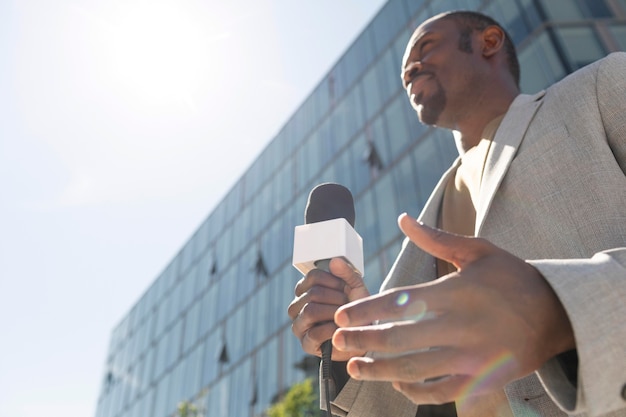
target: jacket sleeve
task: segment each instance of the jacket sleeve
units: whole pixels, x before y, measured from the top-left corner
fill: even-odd
[[[573,326],[579,360],[577,384],[572,384],[558,361],[554,359],[545,364],[538,372],[539,377],[550,396],[564,410],[572,414],[585,411],[591,416],[597,416],[613,411],[626,409],[626,248],[619,248],[597,254],[590,259],[572,260],[545,260],[529,262],[539,270],[550,284],[563,304]]]

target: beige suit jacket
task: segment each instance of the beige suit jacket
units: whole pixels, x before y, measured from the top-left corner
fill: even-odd
[[[577,387],[570,384],[555,360],[548,362],[537,372],[510,384],[505,389],[513,414],[518,417],[581,415],[586,416],[626,416],[626,335],[626,53],[615,53],[570,75],[547,90],[532,96],[521,95],[516,98],[502,122],[488,154],[477,212],[476,235],[487,239],[537,267],[554,289],[566,309],[574,329],[579,359]],[[351,379],[336,398],[336,414],[352,417],[415,417],[416,407],[386,383],[359,382]],[[415,284],[436,278],[435,260],[407,240],[381,289]],[[442,178],[419,217],[425,224],[436,225],[439,205],[453,166]]]

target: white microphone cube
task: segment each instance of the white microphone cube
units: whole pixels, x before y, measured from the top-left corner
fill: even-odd
[[[362,238],[344,218],[338,218],[325,221],[302,225],[295,227],[293,257],[292,262],[294,267],[304,274],[316,268],[315,261],[340,257],[348,261],[356,272],[364,276],[364,266],[362,242]]]

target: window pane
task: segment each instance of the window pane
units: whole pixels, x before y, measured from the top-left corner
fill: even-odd
[[[380,245],[380,241],[378,229],[379,220],[375,208],[373,196],[372,192],[366,192],[357,200],[355,209],[358,220],[355,224],[356,230],[363,237],[364,258],[366,259],[373,255]]]
[[[379,180],[374,188],[375,196],[375,200],[377,203],[377,211],[381,244],[384,245],[399,235],[400,231],[397,224],[397,219],[400,213],[396,204],[397,200],[394,190],[391,174],[386,174]]]
[[[550,20],[560,21],[579,20],[584,17],[582,12],[577,4],[576,0],[561,0],[557,1],[553,0],[542,0],[541,2]]]
[[[569,59],[575,66],[576,68],[580,68],[597,60],[605,55],[604,49],[597,38],[594,31],[589,27],[575,27],[573,28],[558,28],[557,33],[561,41],[564,46]]]
[[[407,129],[408,125],[404,107],[406,99],[405,95],[400,95],[385,109],[384,114],[388,131],[388,140],[390,144],[391,153],[393,158],[399,157],[406,148],[412,135]]]
[[[416,146],[412,152],[414,158],[420,193],[420,211],[422,206],[431,193],[441,176],[445,168],[441,155],[436,142],[440,140],[453,140],[449,132],[438,129],[426,137],[420,144]]]
[[[537,41],[520,52],[519,58],[521,69],[521,88],[524,93],[532,93],[537,92],[565,76],[565,70],[560,60],[557,55],[553,45],[546,32],[537,37]]]
[[[615,40],[618,46],[621,51],[626,51],[626,25],[616,25],[618,24],[609,26],[609,29]]]

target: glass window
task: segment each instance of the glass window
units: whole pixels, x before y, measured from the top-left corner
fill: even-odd
[[[186,359],[185,362],[186,366],[184,380],[184,397],[188,399],[193,397],[200,389],[202,365],[203,346],[202,344],[198,344]]]
[[[308,184],[313,177],[316,171],[320,169],[321,161],[321,148],[318,143],[315,143],[316,136],[311,136],[297,152],[298,179],[298,183],[301,189],[307,184]]]
[[[262,249],[259,249],[268,274],[271,274],[279,265],[282,260],[283,254],[287,252],[287,242],[285,242],[281,233],[281,226],[282,222],[280,220],[274,221],[270,227],[263,236],[262,241]],[[254,270],[258,261],[258,257],[256,254],[250,268]],[[260,276],[255,272],[256,275],[261,279],[268,278],[266,277]]]
[[[346,98],[346,105],[348,106],[349,116],[347,120],[347,129],[348,137],[351,138],[362,128],[365,122],[364,93],[363,87],[360,83],[355,85]]]
[[[210,271],[212,266],[213,261],[211,256],[208,251],[202,255],[197,264],[195,270],[195,276],[191,277],[194,282],[194,294],[196,297],[200,294],[204,292],[208,285],[210,281],[211,275]]]
[[[397,163],[393,170],[393,185],[396,192],[398,208],[399,214],[406,212],[416,217],[420,202],[416,185],[416,177],[411,158],[407,156]]]
[[[578,0],[582,7],[586,8],[586,15],[595,18],[603,18],[612,17],[613,15],[607,5],[605,0],[595,0],[591,1],[585,0]]]
[[[583,19],[583,14],[576,0],[562,0],[558,1],[550,0],[541,0],[542,5],[547,13],[550,20],[559,21],[574,21]]]
[[[354,195],[358,195],[370,182],[370,172],[368,164],[364,161],[364,157],[367,151],[368,147],[367,141],[365,135],[362,134],[353,141],[349,149],[351,163],[347,165],[353,172],[353,177],[354,181],[353,186],[351,189]]]
[[[411,153],[413,155],[415,166],[417,170],[417,180],[420,193],[420,211],[429,196],[446,168],[441,157],[436,141],[441,140],[453,140],[450,132],[438,129],[426,137],[415,147]]]
[[[156,389],[156,396],[154,408],[154,417],[164,417],[168,414],[164,410],[166,409],[168,396],[169,384],[169,375],[165,376],[158,383]]]
[[[526,25],[523,17],[519,9],[515,0],[501,0],[493,3],[484,12],[489,15],[499,22],[506,29],[514,43],[519,44],[529,33],[529,29]]]
[[[352,169],[351,163],[350,150],[347,149],[341,152],[333,164],[334,170],[333,174],[336,182],[344,186],[353,192],[355,191],[354,172]],[[301,213],[305,212],[303,208]]]
[[[287,313],[286,308],[293,298],[294,296],[294,291],[296,283],[300,278],[291,264],[289,263],[284,265],[277,275],[276,279],[278,286],[281,290],[279,298],[279,304],[282,308],[279,309],[277,316],[281,326],[291,322]]]
[[[310,369],[306,370],[308,373],[296,364],[303,364],[303,360],[306,356],[303,351],[299,341],[293,334],[290,328],[288,328],[283,330],[281,335],[284,345],[284,363],[289,365],[284,367],[284,380],[287,386],[290,386],[305,379],[306,376],[316,378],[318,371],[317,361],[310,360],[313,363]]]
[[[357,199],[355,206],[356,215],[359,220],[355,227],[357,231],[363,239],[364,258],[367,259],[373,255],[380,245],[380,237],[378,228],[379,220],[375,208],[374,197],[371,192],[367,192]]]
[[[174,287],[171,293],[171,297],[168,297],[169,301],[169,305],[168,309],[169,313],[168,316],[169,320],[165,320],[168,324],[176,320],[181,310],[181,302],[182,284],[179,280]]]
[[[155,357],[155,351],[156,351],[155,347],[150,347],[147,351],[144,361],[145,365],[144,365],[142,374],[140,376],[141,385],[146,388],[153,382],[155,363],[154,359]]]
[[[234,297],[235,271],[234,265],[228,268],[228,269],[220,279],[218,283],[219,289],[218,293],[219,293],[217,312],[217,321],[221,321],[232,309],[233,305],[232,301]]]
[[[153,414],[154,404],[154,400],[156,389],[152,388],[152,389],[148,390],[147,394],[142,397],[141,401],[141,405],[139,408],[138,417],[145,416],[151,416],[155,414]]]
[[[220,330],[216,328],[207,338],[204,344],[204,350],[202,363],[201,382],[201,386],[206,386],[210,383],[217,377],[219,368],[218,355],[219,354],[218,349],[221,345],[220,335],[219,334]],[[210,413],[206,415],[215,415]]]
[[[250,402],[252,398],[252,390],[251,392],[252,383],[251,379],[252,375],[250,367],[250,361],[246,361],[236,368],[230,375],[230,393],[237,393],[237,395],[231,395],[230,398],[227,413],[223,415],[234,416],[245,416],[249,414]]]
[[[400,90],[402,89],[402,84],[399,78],[401,57],[397,57],[392,49],[388,49],[381,57],[375,67],[380,84],[381,94],[381,102],[385,103]]]
[[[366,271],[365,273],[364,280],[367,287],[371,294],[377,293],[384,277],[381,273],[381,269],[380,260],[378,256],[374,256],[376,257],[371,257],[365,266]]]
[[[254,346],[258,345],[261,341],[265,339],[269,333],[269,317],[270,299],[268,293],[269,285],[266,284],[258,290],[256,297],[254,297],[254,301],[255,309],[250,309],[248,315],[250,322],[255,324],[254,326],[255,337],[253,341]]]
[[[317,130],[318,133],[317,140],[321,142],[317,145],[321,147],[321,156],[320,163],[325,164],[329,162],[334,158],[337,151],[342,144],[336,140],[334,133],[331,126],[331,118],[327,117],[319,126]]]
[[[385,117],[378,117],[367,127],[366,134],[368,139],[373,142],[374,145],[383,165],[383,169],[391,165],[392,159],[389,147],[389,142],[387,136],[387,132],[385,124]]]
[[[169,388],[167,392],[167,400],[166,405],[167,415],[171,415],[177,408],[178,403],[184,400],[182,396],[182,381],[184,369],[184,362],[179,362],[172,370],[169,375],[170,380],[169,384]]]
[[[372,22],[370,26],[376,46],[376,51],[382,51],[395,36],[399,30],[405,26],[406,22],[406,10],[403,3],[399,1],[390,1],[385,4],[379,13],[379,14]]]
[[[584,26],[582,27],[569,27],[557,28],[557,33],[560,40],[564,46],[566,52],[571,63],[573,63],[575,68],[580,68],[593,62],[603,57],[606,53],[591,27]]]
[[[402,61],[407,45],[414,30],[417,26],[417,23],[414,28],[401,30],[398,36],[395,40],[392,47],[393,55],[397,58],[395,74],[396,74],[397,80],[398,85],[402,85],[401,82],[401,75]]]
[[[566,73],[564,68],[546,31],[544,31],[536,40],[533,44],[528,46],[518,54],[521,68],[521,88],[524,93],[535,93],[562,78]]]
[[[177,256],[181,258],[180,264],[181,270],[180,268],[180,273],[182,274],[186,273],[189,268],[193,262],[194,258],[193,248],[196,234],[195,234],[184,246]]]
[[[200,316],[201,306],[201,302],[195,302],[188,311],[184,319],[185,321],[185,332],[184,337],[183,352],[187,352],[195,343],[197,339],[198,333],[198,324]]]
[[[366,119],[370,119],[379,111],[383,104],[383,99],[382,97],[380,83],[376,69],[376,66],[372,66],[365,74],[361,81],[364,92],[364,101],[366,112]]]
[[[616,24],[608,26],[610,32],[613,36],[618,46],[621,51],[626,51],[626,25],[622,24]]]
[[[237,308],[234,312],[230,314],[226,322],[226,342],[227,344],[230,362],[234,363],[238,362],[244,353],[245,340],[245,333],[247,330],[245,319],[245,310],[242,308]]]
[[[217,306],[218,292],[219,286],[217,282],[216,284],[211,285],[208,290],[201,299],[201,311],[199,319],[199,337],[203,337],[206,333],[214,327],[217,321],[216,318]]]
[[[183,337],[183,321],[181,317],[168,332],[166,336],[169,340],[168,344],[167,357],[167,367],[171,367],[178,359],[180,356],[181,349]]]
[[[384,116],[386,120],[386,124],[388,131],[387,139],[391,150],[392,158],[395,158],[401,155],[409,144],[414,132],[409,132],[406,114],[404,108],[407,98],[403,95],[398,95],[384,111]]]
[[[524,16],[526,17],[527,21],[531,28],[533,28],[540,25],[542,21],[541,17],[537,9],[537,4],[536,6],[535,0],[518,0],[520,5],[523,10]]]
[[[293,196],[293,161],[291,159],[283,163],[283,166],[273,178],[275,185],[275,199],[277,211],[281,211],[284,206],[290,202]],[[249,232],[246,232],[246,228],[242,228],[243,232],[244,241],[249,241],[251,237]]]
[[[282,289],[280,285],[280,280],[276,279],[272,279],[264,288],[264,299],[261,301],[267,305],[267,327],[268,334],[274,333],[282,323],[282,316],[284,313],[284,305],[279,305],[280,296]]]
[[[377,203],[377,209],[380,237],[382,247],[390,241],[396,238],[400,232],[397,223],[397,219],[400,213],[397,204],[397,198],[395,194],[395,189],[393,185],[392,176],[388,173],[380,178],[374,187],[375,199]]]
[[[278,362],[279,359],[277,355],[278,349],[277,338],[272,338],[260,351],[257,358],[258,358],[257,365],[259,371],[258,374],[263,376],[263,383],[259,384],[259,403],[267,405],[271,404],[275,395],[279,394],[278,377],[278,372],[275,371],[279,369]],[[222,415],[229,415],[226,413]]]
[[[215,254],[217,263],[220,269],[218,273],[224,268],[228,265],[231,259],[231,254],[232,230],[226,230],[217,240],[215,244],[216,246]]]
[[[241,256],[236,266],[237,273],[236,274],[236,282],[233,303],[234,305],[239,304],[239,302],[249,295],[254,288],[256,276],[255,268],[258,257],[258,250],[256,245],[250,245]]]

